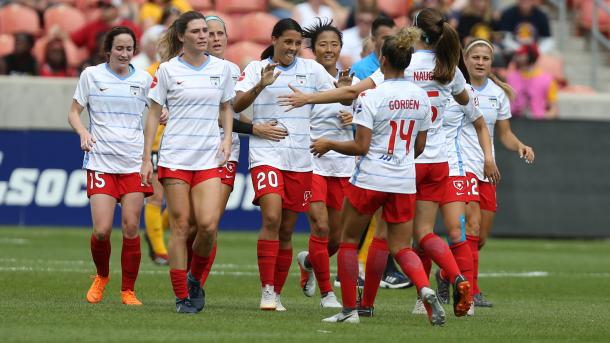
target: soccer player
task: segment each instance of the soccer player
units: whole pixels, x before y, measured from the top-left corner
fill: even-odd
[[[358,273],[357,245],[363,231],[374,213],[381,207],[382,217],[387,223],[388,242],[383,241],[386,254],[369,255],[367,259],[379,259],[385,267],[388,249],[393,254],[403,271],[415,284],[429,311],[429,320],[434,325],[442,325],[445,321],[445,313],[433,290],[429,288],[429,282],[420,260],[411,247],[416,186],[415,160],[425,149],[427,131],[431,124],[432,110],[426,92],[405,78],[404,70],[411,61],[413,45],[418,38],[418,31],[411,28],[401,30],[398,34],[387,39],[382,47],[380,64],[385,80],[375,89],[360,94],[353,122],[358,125],[354,141],[334,141],[321,138],[313,142],[311,149],[315,156],[320,156],[331,150],[347,155],[360,156],[350,182],[344,207],[343,233],[338,255],[338,271],[341,281],[343,310],[334,316],[323,319],[324,322],[338,322],[359,323],[359,318],[356,301],[356,285]],[[370,286],[365,278],[365,291]]]
[[[108,62],[86,68],[79,79],[68,116],[68,120],[73,129],[79,134],[81,149],[85,152],[83,168],[87,170],[87,194],[90,199],[93,227],[93,233],[90,240],[91,252],[97,271],[95,279],[86,296],[88,302],[97,303],[102,300],[104,291],[109,279],[109,262],[111,250],[110,238],[116,204],[120,202],[121,208],[123,242],[121,256],[122,278],[121,295],[122,303],[129,305],[142,305],[135,295],[134,288],[139,269],[141,256],[139,230],[140,216],[145,196],[153,194],[152,187],[142,185],[138,174],[141,164],[141,152],[144,144],[143,129],[141,123],[143,113],[148,103],[146,96],[152,80],[150,75],[133,67],[130,62],[136,49],[136,38],[134,32],[126,27],[113,27],[106,36],[103,46]],[[91,120],[89,129],[85,128],[80,118],[81,113],[86,106]]]
[[[302,251],[296,256],[301,270],[301,287],[305,295],[309,297],[313,296],[315,292],[315,281],[317,281],[321,296],[320,307],[333,308],[342,308],[341,304],[337,300],[330,282],[329,258],[337,252],[341,234],[341,217],[344,195],[344,190],[355,166],[355,157],[343,155],[335,152],[331,152],[313,160],[312,193],[311,203],[308,215],[311,228],[308,251]],[[310,123],[312,140],[324,138],[340,141],[353,141],[353,133],[351,125],[352,113],[352,107],[336,104],[313,105]],[[339,79],[341,73],[336,66],[343,44],[341,32],[331,22],[319,20],[315,25],[305,29],[303,36],[311,40],[310,46],[315,55],[315,60],[323,66],[331,77]]]
[[[492,154],[493,152],[493,138],[494,130],[501,143],[508,149],[517,152],[528,164],[533,163],[535,156],[533,149],[520,141],[512,131],[509,120],[511,116],[509,99],[512,95],[512,90],[509,85],[501,81],[491,73],[491,69],[494,53],[492,44],[485,40],[477,39],[471,42],[465,47],[464,54],[465,64],[470,78],[470,82],[480,103],[480,108],[492,138]],[[463,127],[460,137],[460,144],[463,149],[464,168],[469,182],[469,191],[475,198],[468,204],[466,215],[467,240],[470,246],[474,263],[474,274],[473,283],[474,305],[481,307],[491,307],[492,305],[483,295],[478,286],[478,267],[479,261],[478,250],[483,247],[493,224],[493,220],[497,209],[495,183],[484,175],[484,154],[477,142],[473,126],[468,124]]]
[[[292,260],[292,233],[299,213],[308,211],[312,195],[311,186],[312,158],[309,152],[311,107],[303,107],[287,115],[277,102],[277,95],[290,92],[289,84],[304,92],[318,92],[334,88],[333,80],[322,66],[313,60],[297,58],[302,42],[302,29],[296,21],[288,18],[277,22],[272,31],[272,44],[262,54],[261,61],[253,61],[245,68],[236,85],[236,96],[234,102],[234,112],[241,112],[249,106],[253,105],[253,124],[274,120],[288,131],[287,138],[277,142],[252,137],[250,141],[249,154],[250,166],[255,195],[253,203],[260,206],[262,215],[262,225],[257,246],[258,263],[262,289],[260,309],[286,311],[280,300],[281,291],[287,277]]]
[[[232,111],[230,101],[234,95],[231,68],[227,62],[206,54],[208,39],[208,29],[204,16],[198,12],[190,11],[181,15],[170,27],[161,40],[160,46],[170,59],[160,65],[155,78],[156,84],[150,90],[151,110],[146,122],[145,144],[141,174],[143,183],[150,183],[152,172],[150,156],[153,138],[158,125],[162,106],[167,105],[169,115],[159,153],[158,174],[165,191],[170,219],[169,259],[171,280],[176,299],[176,311],[180,313],[196,313],[204,308],[205,298],[200,281],[207,265],[216,239],[217,227],[221,211],[221,183],[218,167],[224,165],[230,157],[232,141],[230,133],[221,140],[218,128],[219,119],[226,133],[232,132]],[[193,254],[188,272],[187,270],[187,248],[186,244],[191,226],[196,228],[196,237],[192,246]]]

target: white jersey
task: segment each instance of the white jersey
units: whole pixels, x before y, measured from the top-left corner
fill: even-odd
[[[372,139],[368,153],[357,162],[355,170],[350,182],[361,188],[385,192],[407,194],[416,194],[416,178],[414,154],[414,143],[418,132],[428,130],[431,124],[432,111],[430,102],[425,91],[405,79],[386,80],[374,89],[363,92],[359,97],[359,101],[354,116],[353,123],[372,129]]]
[[[456,101],[452,99],[449,105],[445,110],[443,118],[443,128],[446,134],[446,140],[449,168],[449,176],[465,176],[466,174],[464,167],[464,152],[460,142],[460,138],[464,127],[468,125],[474,128],[472,123],[483,115],[480,111],[475,111],[470,115],[465,114],[461,106]],[[467,87],[472,97],[475,98],[474,90],[468,85]],[[478,147],[478,138],[475,131],[475,137]],[[475,100],[475,106],[479,100]]]
[[[262,165],[266,165],[287,171],[304,172],[313,170],[312,157],[309,151],[310,141],[310,118],[312,111],[312,106],[305,106],[286,112],[286,108],[279,105],[277,96],[293,93],[287,85],[291,85],[303,92],[310,93],[334,89],[333,79],[322,66],[313,60],[297,58],[289,67],[276,66],[275,70],[282,72],[274,83],[266,87],[257,97],[253,103],[253,124],[265,123],[276,119],[279,126],[285,128],[288,132],[288,136],[277,142],[250,135],[249,158],[250,168]],[[235,87],[236,91],[247,92],[260,81],[262,69],[270,63],[270,58],[260,61],[252,61],[245,69]]]
[[[430,98],[433,113],[432,118],[432,125],[428,133],[425,150],[417,159],[417,163],[436,163],[448,161],[445,139],[445,134],[442,126],[443,114],[446,107],[452,96],[461,93],[464,89],[466,82],[463,75],[457,67],[455,73],[453,80],[444,85],[439,83],[433,79],[433,72],[436,64],[436,60],[434,52],[425,50],[418,50],[413,53],[411,61],[405,72],[406,78],[425,90]],[[369,77],[377,84],[383,80],[383,74],[378,70]]]
[[[228,161],[232,161],[236,162],[239,161],[240,145],[239,135],[233,131],[232,136],[232,143],[231,154]],[[236,83],[240,75],[240,70],[238,66],[232,62],[227,61],[231,69],[231,73],[233,82],[234,85]],[[221,140],[224,139],[224,131],[222,127],[220,129]],[[234,113],[234,119],[239,119],[241,114],[237,113]]]
[[[478,98],[479,108],[482,113],[488,128],[492,143],[492,152],[495,156],[493,141],[494,141],[494,130],[496,121],[501,120],[506,120],[511,118],[510,102],[504,91],[496,84],[491,79],[487,79],[486,83],[479,89],[474,88],[475,94]],[[460,135],[460,143],[463,153],[464,167],[466,172],[470,172],[475,174],[480,181],[487,181],[484,175],[484,157],[483,152],[479,144],[476,130],[472,124],[465,125]]]
[[[122,77],[113,72],[106,63],[86,68],[81,75],[73,98],[82,106],[87,108],[90,118],[89,132],[96,140],[93,149],[84,155],[83,168],[106,173],[130,173],[139,172],[142,161],[142,154],[144,143],[142,119],[143,113],[148,104],[146,96],[152,81],[149,74],[130,65],[130,74]]]
[[[343,126],[340,119],[338,118],[339,112],[353,112],[352,106],[344,106],[337,102],[332,104],[317,104],[313,106],[310,124],[312,140],[322,138],[337,141],[350,141],[354,139],[352,125]],[[348,177],[352,175],[355,164],[355,157],[343,155],[334,151],[330,151],[319,158],[313,156],[313,171],[316,175],[335,177]]]
[[[218,122],[220,104],[231,100],[234,95],[230,66],[228,62],[209,55],[205,63],[199,67],[195,67],[187,63],[180,57],[176,57],[167,62],[162,63],[156,73],[157,85],[150,90],[149,98],[157,103],[167,105],[169,116],[160,146],[158,165],[166,168],[188,170],[204,170],[217,167],[221,160],[219,155],[220,137]]]

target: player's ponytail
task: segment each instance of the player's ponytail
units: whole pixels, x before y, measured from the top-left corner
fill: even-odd
[[[286,18],[280,20],[274,25],[271,36],[277,38],[279,38],[285,31],[292,30],[296,31],[302,34],[303,31],[300,25],[294,20],[290,18]],[[261,61],[268,58],[272,58],[274,54],[274,45],[272,44],[262,52],[261,57]]]
[[[495,74],[491,73],[488,76],[492,81],[502,89],[509,99],[514,99],[514,91],[511,86],[507,83],[499,79]]]
[[[433,75],[434,79],[442,84],[449,83],[453,78],[459,61],[460,51],[460,43],[459,36],[456,31],[452,28],[445,18],[437,9],[426,8],[417,13],[415,20],[415,26],[419,27],[422,31],[422,41],[434,49],[436,57],[436,63]]]
[[[191,20],[201,19],[205,20],[205,16],[199,12],[193,11],[188,11],[179,16],[179,18],[175,20],[161,38],[158,45],[158,49],[160,53],[162,62],[168,61],[172,58],[177,56],[182,52],[183,44],[179,39],[179,35],[184,35],[188,24]]]
[[[396,34],[387,38],[384,42],[381,51],[381,56],[385,57],[391,66],[397,70],[403,70],[407,68],[410,63],[415,44],[415,43],[421,39],[421,29],[414,27],[410,27],[406,28],[403,28]]]

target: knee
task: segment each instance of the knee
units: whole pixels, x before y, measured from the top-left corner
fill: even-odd
[[[320,223],[317,225],[312,225],[312,232],[315,236],[319,237],[324,238],[329,236],[329,231],[328,224],[326,223]]]
[[[197,226],[197,232],[198,234],[202,234],[208,237],[216,236],[217,232],[217,223],[213,220],[207,220]]]
[[[170,233],[176,237],[181,237],[188,238],[189,235],[191,231],[191,224],[189,221],[188,216],[182,216],[175,218],[172,220],[171,231]]]
[[[105,241],[110,239],[111,233],[111,229],[103,230],[105,229],[99,230],[94,228],[93,234],[97,241]]]
[[[262,225],[264,230],[268,230],[271,231],[276,232],[280,229],[281,219],[281,214],[277,213],[266,213],[268,214],[263,214],[262,221]]]

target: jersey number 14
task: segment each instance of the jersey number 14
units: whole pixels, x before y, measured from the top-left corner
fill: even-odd
[[[410,120],[408,125],[408,129],[406,133],[404,133],[404,128],[406,120],[390,120],[391,131],[387,154],[390,155],[394,154],[395,142],[397,133],[399,134],[400,138],[406,142],[406,156],[409,153],[413,130],[415,124],[415,120]]]

